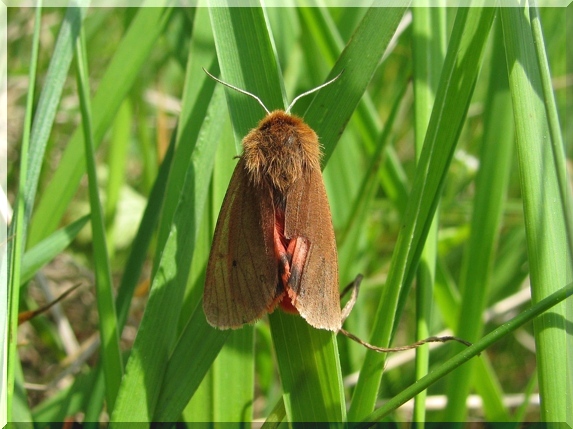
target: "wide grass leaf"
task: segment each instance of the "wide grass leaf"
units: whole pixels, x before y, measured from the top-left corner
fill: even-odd
[[[215,83],[201,73],[199,80],[201,86],[200,95],[193,112],[181,125],[187,132],[180,134],[180,140],[194,147],[187,160],[188,165],[183,185],[180,194],[171,196],[179,201],[164,245],[162,249],[158,267],[153,278],[149,300],[127,367],[118,398],[118,405],[112,415],[112,421],[120,422],[129,421],[150,421],[156,416],[156,408],[165,374],[165,368],[176,345],[177,330],[183,299],[202,215],[205,207],[216,147],[213,141],[219,141],[211,135],[219,130],[217,123],[212,120],[219,98],[213,95]],[[195,136],[195,140],[188,140],[187,136]]]
[[[444,66],[422,153],[418,164],[404,221],[393,256],[390,270],[386,284],[381,297],[372,334],[369,343],[388,348],[404,300],[415,273],[428,231],[437,206],[441,190],[464,120],[480,67],[483,52],[495,11],[494,9],[469,8],[458,11]],[[373,410],[385,362],[385,356],[368,351],[354,394],[349,414],[349,421],[358,421]]]
[[[136,79],[138,72],[147,59],[154,44],[163,31],[171,11],[166,8],[141,8],[131,23],[130,27],[111,60],[92,100],[94,146],[97,149],[123,101]],[[85,169],[82,129],[78,127],[72,136],[62,156],[59,166],[50,182],[46,187],[33,215],[28,242],[33,245],[55,230],[76,191]],[[57,206],[52,203],[58,201]]]
[[[527,244],[533,302],[538,302],[570,281],[572,272],[570,255],[568,255],[564,208],[568,205],[560,199],[565,196],[560,192],[558,164],[564,163],[563,151],[557,150],[550,140],[558,137],[550,133],[544,103],[537,56],[541,53],[535,51],[528,8],[503,8],[501,12],[507,58],[507,62],[516,133],[517,152],[527,239]],[[545,421],[559,421],[571,423],[571,415],[568,411],[566,392],[573,386],[573,374],[567,354],[563,352],[563,345],[567,343],[567,322],[571,316],[564,301],[547,313],[536,319],[534,323],[541,403],[541,418]]]

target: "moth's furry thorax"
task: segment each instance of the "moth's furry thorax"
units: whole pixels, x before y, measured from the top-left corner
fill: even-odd
[[[320,170],[320,158],[321,154],[317,136],[313,130],[298,117],[288,114],[281,110],[277,110],[272,112],[260,121],[257,127],[250,131],[243,140],[244,151],[242,157],[251,180],[255,185],[259,185],[264,181],[280,192],[285,193],[294,182],[304,175],[305,171],[316,168]]]

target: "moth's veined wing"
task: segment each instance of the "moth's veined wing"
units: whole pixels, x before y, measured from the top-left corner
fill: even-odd
[[[219,328],[238,328],[247,323],[254,322],[272,308],[277,295],[278,273],[273,244],[274,222],[274,210],[269,189],[256,187],[249,182],[242,158],[235,169],[223,202],[217,223],[208,263],[203,301],[203,307],[208,322],[213,326]]]
[[[291,273],[302,273],[295,285],[291,285],[297,296],[295,306],[299,312],[307,321],[311,325],[317,328],[338,331],[341,326],[341,315],[338,276],[338,264],[335,237],[325,188],[321,172],[317,169],[313,169],[292,185],[288,192],[285,213],[285,236],[290,239],[302,237],[308,240],[310,246],[304,267],[291,266]]]

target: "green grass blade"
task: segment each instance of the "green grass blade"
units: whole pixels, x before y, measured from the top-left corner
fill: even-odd
[[[45,81],[35,113],[31,135],[31,139],[34,149],[30,156],[28,167],[29,175],[26,184],[27,195],[26,200],[26,218],[28,223],[32,214],[41,169],[46,147],[55,117],[74,52],[73,48],[79,36],[79,30],[86,12],[86,8],[70,7],[66,10],[65,18],[59,33],[58,38],[47,73]],[[30,226],[30,236],[34,235],[33,220]],[[53,198],[50,204],[52,210],[54,209]],[[24,241],[28,241],[28,236],[24,233]],[[55,227],[44,235],[44,237],[55,229]]]
[[[495,365],[484,355],[483,359],[478,360],[473,369],[473,378],[472,382],[476,390],[483,400],[483,407],[486,417],[490,421],[502,422],[505,421],[510,421],[511,419],[506,406],[503,401],[504,399],[504,392],[495,369]],[[468,362],[464,367],[472,364],[472,362]]]
[[[147,259],[147,252],[159,219],[163,202],[167,180],[172,163],[175,146],[175,135],[174,135],[161,165],[157,176],[150,193],[148,202],[144,212],[135,238],[133,242],[131,251],[126,263],[123,276],[117,292],[116,306],[118,331],[121,332],[126,323],[133,295],[140,278],[142,269]],[[86,421],[97,421],[100,413],[103,402],[104,389],[94,388],[90,396],[89,407],[83,406],[90,409],[96,417],[90,420],[86,409]],[[98,372],[97,387],[103,379],[101,372],[103,368],[97,367],[93,372]]]
[[[437,205],[439,196],[467,110],[477,77],[485,45],[495,10],[489,9],[468,8],[459,10],[454,27],[441,77],[440,83],[423,150],[416,172],[407,211],[394,253],[388,279],[380,301],[372,334],[369,342],[383,347],[388,347],[402,305],[399,301],[400,296],[405,297],[414,275],[430,224]],[[354,394],[349,414],[349,421],[358,421],[371,412],[374,406],[384,366],[385,356],[368,351]],[[455,90],[456,96],[449,96]]]
[[[175,139],[174,136],[164,157],[154,184],[150,193],[148,202],[144,212],[135,238],[134,238],[130,254],[126,263],[124,273],[118,291],[116,303],[118,322],[121,331],[124,326],[128,316],[130,304],[136,287],[139,281],[142,269],[147,258],[147,251],[149,247],[159,220],[164,199],[166,192],[167,181],[173,160],[175,149]]]
[[[506,297],[510,294],[518,291],[529,274],[527,264],[527,248],[525,231],[523,227],[510,230],[498,245],[496,260],[492,275],[492,280],[490,302],[495,302]]]
[[[342,39],[336,28],[328,10],[324,8],[298,8],[299,12],[308,33],[319,47],[321,56],[327,58],[330,64],[334,64],[344,47]],[[378,173],[382,187],[392,200],[397,202],[403,212],[408,193],[405,175],[393,147],[388,145],[385,150],[385,155],[383,159],[383,165],[379,169]],[[369,149],[372,155],[375,151],[376,143],[382,130],[382,126],[378,117],[378,113],[367,92],[360,101],[356,110],[356,120],[363,139],[363,145]],[[383,8],[389,20],[396,16],[401,17],[400,8]],[[323,65],[321,60],[316,67],[308,66],[310,73],[316,73],[315,69],[321,71]],[[312,63],[317,55],[308,52],[308,62]],[[386,32],[393,34],[392,25],[387,27]],[[381,38],[380,34],[374,37]],[[384,37],[388,37],[387,33]]]
[[[103,211],[99,197],[97,176],[92,127],[92,119],[89,92],[88,74],[84,35],[80,32],[80,37],[76,45],[76,57],[78,89],[84,134],[86,164],[88,179],[95,270],[96,294],[102,347],[100,354],[102,360],[106,386],[106,398],[108,407],[113,410],[123,371],[123,365],[119,345],[119,336],[116,315],[110,266],[107,249]]]
[[[214,402],[214,421],[221,422],[233,422],[250,423],[253,418],[253,400],[255,393],[254,361],[253,357],[254,343],[254,328],[250,326],[239,330],[231,331],[213,366],[214,374],[213,392]],[[229,379],[233,379],[233,383],[229,383]]]
[[[564,163],[562,150],[554,154],[546,113],[542,97],[543,91],[527,8],[503,8],[501,12],[516,133],[517,150],[526,230],[532,295],[534,303],[549,295],[557,288],[569,282],[572,273],[570,256],[568,252],[565,219],[559,184],[559,170],[556,164]],[[534,322],[541,402],[545,405],[541,409],[541,420],[546,421],[559,421],[573,424],[571,414],[567,412],[567,394],[573,384],[573,371],[562,346],[568,342],[567,324],[571,317],[564,302]]]
[[[160,252],[161,258],[153,279],[147,307],[127,366],[126,373],[121,386],[116,409],[112,412],[112,421],[118,422],[133,421],[151,421],[156,413],[156,408],[165,374],[165,368],[176,344],[177,330],[183,298],[202,216],[204,211],[213,164],[218,138],[215,134],[221,129],[214,120],[222,102],[222,94],[213,93],[216,84],[202,72],[198,79],[201,87],[194,112],[180,124],[184,131],[180,136],[179,145],[192,145],[194,149],[187,160],[188,166],[183,186],[180,195],[173,195],[179,202],[171,225],[171,229],[164,246]],[[188,139],[189,136],[195,136],[195,140]]]
[[[14,242],[8,245],[8,265],[2,264],[1,277],[8,280],[8,312],[6,332],[3,328],[2,336],[6,341],[7,360],[2,353],[2,369],[5,373],[6,393],[1,397],[6,399],[7,421],[12,421],[13,406],[15,405],[15,373],[19,366],[17,348],[18,315],[20,300],[20,286],[23,273],[22,266],[28,220],[26,214],[30,209],[26,208],[27,201],[34,201],[28,197],[29,190],[26,185],[29,180],[28,172],[29,162],[34,158],[33,153],[37,149],[33,148],[30,154],[30,141],[33,104],[38,55],[42,8],[40,3],[36,11],[29,75],[30,87],[27,96],[22,141],[20,164],[20,184],[16,197],[14,214],[9,231],[9,236],[14,236]],[[33,163],[32,169],[40,167]],[[4,338],[5,333],[9,334],[8,338]],[[8,272],[4,271],[9,268]]]
[[[59,422],[64,421],[66,417],[86,409],[86,403],[91,401],[92,395],[97,384],[97,377],[101,374],[97,366],[95,370],[77,375],[72,385],[60,390],[56,394],[33,409],[33,422]]]
[[[201,385],[186,408],[185,417],[190,421],[235,422],[249,423],[252,419],[253,390],[255,384],[253,350],[253,326],[247,326],[242,329],[223,334],[227,339],[223,347],[214,348],[210,352],[211,369],[208,376],[204,378]],[[205,279],[205,268],[208,260],[216,217],[226,192],[236,161],[236,151],[231,123],[226,120],[227,112],[225,108],[221,108],[218,118],[224,117],[223,132],[220,138],[221,142],[217,152],[211,187],[211,196],[202,239],[195,253],[196,257],[193,262],[191,277],[192,289],[188,296],[189,306],[195,308],[201,301]],[[198,13],[206,15],[198,18],[209,24],[208,10],[204,9]],[[210,329],[207,333],[216,339],[221,337],[221,332]],[[235,381],[231,384],[227,381],[231,378]],[[197,309],[202,312],[200,305]],[[211,26],[208,31],[211,35]]]
[[[345,420],[345,410],[341,407],[344,403],[339,359],[336,338],[332,332],[314,329],[300,317],[286,314],[278,311],[269,316],[276,355],[280,371],[283,389],[283,398],[289,421],[326,422],[339,422]]]
[[[169,176],[162,216],[163,231],[159,232],[159,243],[164,242],[169,232],[168,226],[174,214],[191,156],[198,157],[192,153],[204,144],[209,148],[208,154],[215,150],[220,128],[215,119],[222,106],[222,88],[218,89],[219,93],[213,98],[208,112],[205,111],[215,84],[200,70],[213,62],[215,52],[205,49],[205,45],[211,37],[208,16],[205,8],[197,11],[194,27],[183,97],[180,125],[176,133],[179,144]],[[185,323],[183,333],[169,359],[168,368],[160,393],[154,417],[157,420],[176,420],[204,377],[206,371],[221,348],[227,336],[222,336],[206,325],[201,307],[197,307],[197,291],[193,290],[188,293],[179,320],[180,325],[189,317],[186,313],[193,315],[191,320]],[[201,290],[205,274],[193,273],[204,259],[201,240],[195,246],[191,268],[190,281],[194,289],[196,283],[200,283]],[[213,120],[213,125],[207,128],[210,132],[203,131],[195,125],[204,120],[206,124]],[[200,363],[189,370],[189,361],[196,362],[197,354],[203,353]],[[205,143],[193,145],[188,143],[199,138]],[[198,310],[203,318],[201,325],[196,319]],[[214,64],[210,69],[212,73],[218,73]],[[202,412],[206,405],[205,401],[202,405]],[[193,343],[192,347],[187,346],[189,342]],[[204,266],[200,269],[204,273]]]
[[[286,415],[286,411],[283,399],[281,397],[261,427],[261,429],[277,429],[285,417]]]
[[[208,370],[199,386],[195,391],[191,400],[187,404],[182,413],[182,420],[189,423],[200,422],[214,422],[213,411],[213,405],[214,399],[212,394],[213,388],[213,371]]]
[[[327,145],[332,124],[327,121],[312,123],[313,119],[309,112],[314,103],[333,106],[324,112],[318,111],[322,118],[349,120],[349,114],[354,114],[361,138],[346,141],[342,147],[336,146],[337,153],[323,173],[328,192],[335,228],[343,232],[338,235],[340,277],[345,284],[357,275],[356,259],[357,247],[363,236],[359,228],[366,212],[362,211],[376,190],[375,182],[371,182],[369,191],[364,189],[364,184],[371,179],[366,177],[373,171],[378,173],[384,190],[398,200],[405,199],[407,193],[402,169],[392,148],[385,143],[394,119],[392,112],[388,117],[388,128],[383,130],[376,110],[367,92],[357,99],[358,92],[365,90],[372,79],[390,39],[394,33],[404,14],[404,8],[370,8],[363,15],[360,23],[332,70],[344,69],[340,84],[334,90],[340,91],[337,97],[334,91],[330,101],[324,101],[317,98],[311,102],[305,117],[318,134],[323,145]],[[304,24],[319,46],[321,55],[329,58],[336,58],[341,50],[341,38],[327,10],[319,8],[301,9]],[[352,166],[362,161],[370,163],[369,171],[361,183]],[[402,85],[397,85],[396,104],[401,98]],[[334,153],[334,146],[325,149],[325,153]],[[310,51],[306,56],[312,58],[318,55]],[[382,165],[378,164],[375,159],[382,159]],[[361,207],[356,207],[361,201],[365,204]],[[347,202],[354,198],[354,205]],[[371,61],[375,58],[379,58],[377,63]],[[364,158],[364,145],[367,153]],[[338,134],[334,143],[338,143]]]
[[[243,9],[215,7],[217,2],[211,5],[210,13],[215,43],[222,79],[238,87],[257,95],[270,111],[278,108],[285,109],[285,97],[275,52],[265,17],[262,8],[254,8]],[[229,89],[226,93],[235,137],[237,144],[252,129],[265,113],[257,102],[244,95]]]
[[[374,61],[363,58],[365,51],[379,60],[393,35],[405,10],[404,6],[393,8],[372,8],[368,10],[352,37],[349,43],[338,58],[336,63],[326,80],[334,78],[343,69],[346,77],[329,86],[329,91],[320,91],[313,99],[305,115],[305,120],[319,135],[324,148],[322,166],[326,165],[351,115],[358,105],[374,72],[378,65],[378,61]],[[320,109],[316,106],[327,106],[333,100],[344,100],[344,103],[336,103],[328,109],[324,108]]]
[[[366,220],[368,206],[371,204],[379,185],[378,172],[384,156],[399,109],[404,99],[405,93],[408,87],[408,82],[404,81],[402,85],[402,90],[398,92],[396,98],[392,104],[390,112],[383,129],[375,144],[374,152],[370,156],[369,164],[361,180],[358,193],[351,206],[352,210],[349,215],[347,223],[337,237],[337,243],[341,246],[345,246],[348,239],[357,233],[356,229],[360,227]],[[354,258],[353,251],[349,259]]]
[[[212,49],[205,49],[203,44],[212,45],[212,35],[206,10],[200,9],[194,22],[193,35],[188,62],[186,70],[186,78],[182,96],[182,109],[180,117],[180,125],[177,131],[177,142],[197,141],[200,128],[192,125],[197,121],[203,121],[208,104],[202,104],[210,95],[211,87],[205,87],[203,83],[207,77],[203,71],[202,66],[217,73],[215,53]],[[172,168],[169,175],[164,206],[161,215],[161,221],[158,233],[158,245],[160,249],[164,244],[169,233],[174,214],[176,210],[191,155],[195,146],[191,144],[181,144],[177,146]]]
[[[22,261],[21,279],[20,283],[23,284],[29,280],[35,275],[37,271],[60,253],[67,248],[89,220],[90,216],[87,215],[58,230],[29,250],[24,255]]]
[[[116,306],[118,331],[121,332],[126,323],[133,294],[139,281],[142,269],[147,257],[147,250],[154,235],[155,228],[159,219],[169,172],[172,163],[175,146],[175,134],[165,155],[154,184],[149,195],[149,199],[136,235],[133,241],[131,252],[125,265],[124,273],[117,292]],[[89,379],[89,389],[84,389],[84,384],[81,384],[77,393],[70,393],[71,397],[80,396],[78,407],[67,413],[63,412],[68,408],[62,407],[63,416],[59,418],[50,418],[41,421],[61,421],[68,415],[86,409],[86,421],[98,421],[103,406],[105,391],[101,365],[84,375]]]
[[[114,238],[116,209],[120,198],[121,189],[124,184],[125,170],[130,140],[130,135],[132,111],[130,101],[126,99],[119,110],[113,125],[111,142],[108,154],[108,176],[105,203],[105,221],[109,255],[112,260],[115,252],[115,242]]]
[[[11,416],[8,421],[9,423],[16,422],[22,422],[22,426],[27,429],[33,429],[32,423],[33,421],[27,399],[26,391],[24,387],[24,376],[21,363],[18,359],[14,364],[14,369],[15,387],[12,400],[12,408],[10,411]]]
[[[566,217],[565,225],[567,233],[567,243],[569,255],[573,255],[573,209],[571,189],[568,186],[567,177],[566,160],[564,152],[564,145],[560,127],[555,98],[553,91],[551,78],[545,45],[540,22],[539,12],[534,0],[533,0],[529,9],[532,33],[540,75],[540,85],[543,89],[544,103],[548,122],[552,145],[552,151],[554,159],[554,168],[556,169],[562,210]]]
[[[136,80],[138,72],[146,60],[156,40],[162,33],[170,15],[170,10],[161,8],[141,8],[133,20],[127,33],[118,47],[98,86],[98,90],[92,100],[94,142],[97,148],[115,116],[125,97]],[[75,193],[80,180],[85,171],[83,140],[82,132],[79,127],[72,136],[62,156],[59,166],[50,182],[46,187],[38,203],[32,221],[28,243],[33,245],[55,230],[70,201]],[[56,207],[53,203],[54,199],[60,202]]]
[[[419,159],[423,146],[425,136],[439,82],[440,74],[446,51],[446,16],[444,8],[413,8],[413,37],[412,48],[414,60],[414,106],[416,154]],[[421,340],[430,336],[433,287],[435,278],[437,249],[438,214],[437,213],[432,222],[424,249],[422,253],[417,275],[416,302],[416,340]],[[429,367],[429,344],[416,349],[416,380],[427,374]],[[420,424],[426,420],[426,391],[416,395],[413,420]]]
[[[482,338],[471,346],[465,349],[418,381],[392,398],[381,407],[377,409],[362,420],[364,423],[356,426],[358,428],[370,426],[372,422],[380,421],[391,412],[410,399],[419,392],[427,388],[441,378],[472,358],[477,356],[483,351],[497,341],[527,323],[539,316],[543,318],[543,313],[555,306],[564,304],[566,299],[570,297],[573,293],[573,283],[562,287],[515,317],[508,322],[500,326]]]
[[[229,330],[225,331],[216,330],[207,323],[203,312],[202,305],[198,305],[179,339],[165,370],[165,376],[158,401],[153,420],[167,422],[176,420],[199,386],[210,366],[231,333]],[[247,415],[246,422],[251,418]]]
[[[482,314],[486,307],[490,284],[490,277],[495,254],[496,238],[499,234],[511,167],[513,142],[514,138],[508,82],[504,73],[500,73],[500,68],[505,65],[501,28],[494,32],[494,49],[492,55],[492,67],[489,78],[490,86],[484,106],[484,132],[480,157],[480,165],[475,183],[476,192],[471,223],[471,234],[465,250],[460,285],[462,300],[456,335],[470,342],[476,341],[481,335],[483,324]],[[470,363],[458,369],[448,380],[448,402],[445,421],[463,421],[466,417],[466,399],[470,392],[474,364]],[[496,421],[506,421],[509,417],[505,411],[500,414],[488,417]],[[493,401],[494,397],[484,397],[484,401]],[[454,350],[462,350],[458,346]]]
[[[192,315],[176,345],[172,355],[170,356],[165,377],[158,400],[156,412],[154,418],[160,421],[171,421],[176,419],[195,392],[213,361],[217,356],[223,345],[231,333],[230,331],[221,331],[214,329],[208,325],[204,316],[201,301],[199,300]],[[223,88],[217,87],[207,117],[208,118],[218,118],[224,105]],[[217,122],[211,119],[210,132],[201,136],[204,145],[215,148],[221,128]],[[201,70],[202,77],[214,84]],[[196,362],[191,371],[189,368],[189,362]],[[240,377],[245,374],[236,374]],[[251,418],[247,416],[246,422]],[[240,388],[245,386],[235,386]],[[209,123],[209,119],[205,121]]]
[[[442,310],[441,313],[445,324],[451,328],[455,333],[457,330],[457,326],[459,311],[459,307],[461,299],[457,288],[454,281],[445,266],[444,261],[438,258],[436,266],[436,274],[434,290],[434,298],[438,309]]]
[[[538,374],[536,369],[530,377],[524,392],[524,400],[514,413],[514,422],[522,422],[526,421],[526,415],[529,404],[529,400],[534,393],[534,389],[538,386]]]

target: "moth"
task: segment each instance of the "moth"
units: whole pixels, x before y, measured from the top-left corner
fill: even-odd
[[[269,111],[257,96],[217,79],[205,70],[208,75],[222,84],[256,99],[266,111],[266,116],[242,139],[243,151],[235,168],[219,214],[208,263],[203,300],[203,307],[208,323],[220,329],[234,329],[256,321],[277,307],[291,313],[299,313],[312,327],[339,332],[342,322],[338,278],[338,262],[335,238],[329,205],[320,166],[321,152],[318,136],[302,119],[289,113],[297,100],[334,82],[340,75],[322,85],[296,97],[286,110]]]
[[[430,342],[457,341],[469,346],[468,342],[453,336],[432,337],[404,346],[385,348],[369,344],[342,328],[342,324],[349,314],[356,300],[362,276],[358,276],[343,292],[352,291],[351,297],[341,311],[338,283],[338,259],[330,209],[320,167],[321,151],[317,135],[302,119],[289,113],[297,100],[330,84],[339,78],[342,72],[333,79],[296,97],[285,111],[277,110],[270,112],[257,96],[218,79],[203,69],[207,74],[216,81],[257,100],[268,114],[242,139],[243,151],[235,168],[218,217],[208,263],[203,299],[203,307],[208,323],[219,329],[235,329],[256,321],[279,306],[286,312],[299,314],[313,327],[341,333],[369,349],[381,353],[408,350]]]

